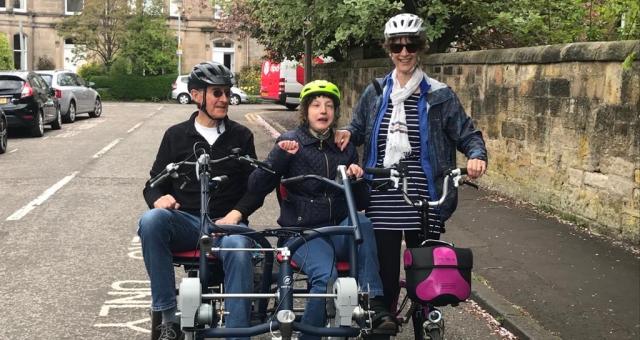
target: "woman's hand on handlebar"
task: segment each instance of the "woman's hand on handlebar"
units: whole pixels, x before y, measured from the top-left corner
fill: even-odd
[[[242,221],[242,213],[237,210],[232,210],[223,217],[215,221],[216,224],[225,225],[235,225]]]
[[[344,151],[350,140],[351,134],[351,132],[347,130],[336,130],[335,133],[334,141],[335,143],[341,151]]]
[[[179,209],[180,205],[172,195],[167,194],[167,195],[162,196],[155,201],[154,204],[154,208],[175,209]]]
[[[346,171],[347,176],[359,178],[363,176],[364,172],[364,171],[361,167],[356,164],[350,164]]]
[[[472,179],[476,179],[482,176],[486,171],[486,163],[484,160],[476,159],[469,159],[467,163],[467,176],[471,178]]]
[[[280,148],[285,151],[291,154],[296,154],[299,149],[299,145],[297,141],[293,140],[282,140],[277,143]]]

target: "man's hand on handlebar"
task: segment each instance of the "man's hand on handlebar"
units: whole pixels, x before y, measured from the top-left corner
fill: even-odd
[[[296,154],[299,149],[299,145],[297,141],[293,140],[283,140],[278,142],[278,146],[283,150],[291,154]]]
[[[154,208],[175,209],[179,209],[180,205],[172,195],[167,194],[167,195],[162,196],[155,201],[154,204]]]
[[[361,167],[356,164],[350,164],[346,171],[347,176],[359,178],[363,176],[364,172],[364,171]]]
[[[341,151],[344,151],[350,140],[351,134],[351,132],[347,130],[336,130],[335,133],[334,141],[335,143]]]
[[[486,171],[486,163],[484,160],[476,159],[469,159],[467,163],[467,176],[471,178],[472,179],[476,179],[482,176]]]
[[[221,218],[215,221],[216,224],[225,225],[235,225],[239,223],[242,219],[242,213],[237,210],[231,210],[228,214]]]

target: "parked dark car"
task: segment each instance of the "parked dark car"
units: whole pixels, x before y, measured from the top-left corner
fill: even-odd
[[[101,99],[97,91],[92,88],[94,82],[88,82],[74,72],[67,70],[43,70],[41,71],[36,71],[54,90],[55,96],[58,100],[60,104],[60,108],[63,114],[62,118],[65,123],[73,123],[78,113],[88,113],[90,117],[94,118],[99,117],[102,113],[102,104]]]
[[[5,153],[7,149],[8,142],[8,138],[7,131],[8,131],[7,124],[7,120],[6,116],[3,111],[0,107],[0,154]]]
[[[44,124],[50,124],[53,129],[60,129],[62,122],[60,108],[54,92],[39,74],[28,71],[0,71],[0,106],[4,111],[6,115],[9,128],[28,128],[32,136],[37,137],[44,136]]]

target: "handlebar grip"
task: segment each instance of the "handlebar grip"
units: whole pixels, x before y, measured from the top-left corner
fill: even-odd
[[[368,167],[364,169],[366,173],[381,177],[390,177],[392,168],[368,168]]]
[[[159,176],[156,176],[156,178],[152,179],[149,186],[151,187],[149,188],[153,188],[157,185],[161,183],[168,177],[171,175],[171,172],[167,172]]]
[[[299,176],[296,176],[288,178],[281,179],[280,183],[281,182],[283,184],[287,184],[293,182],[299,181],[305,178],[304,174]]]

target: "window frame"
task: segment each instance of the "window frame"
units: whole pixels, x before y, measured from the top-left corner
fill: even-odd
[[[16,7],[12,7],[13,11],[16,12],[21,13],[25,13],[27,12],[28,0],[12,0],[12,2],[19,1],[19,2],[21,6],[17,8]]]
[[[7,0],[3,0],[4,2],[4,6],[0,6],[0,12],[3,12],[7,10]]]
[[[82,10],[78,11],[69,11],[68,8],[68,1],[70,0],[64,0],[64,4],[65,8],[64,11],[65,11],[65,15],[74,15],[81,14],[83,9],[84,9],[84,0],[81,0],[82,4]]]

